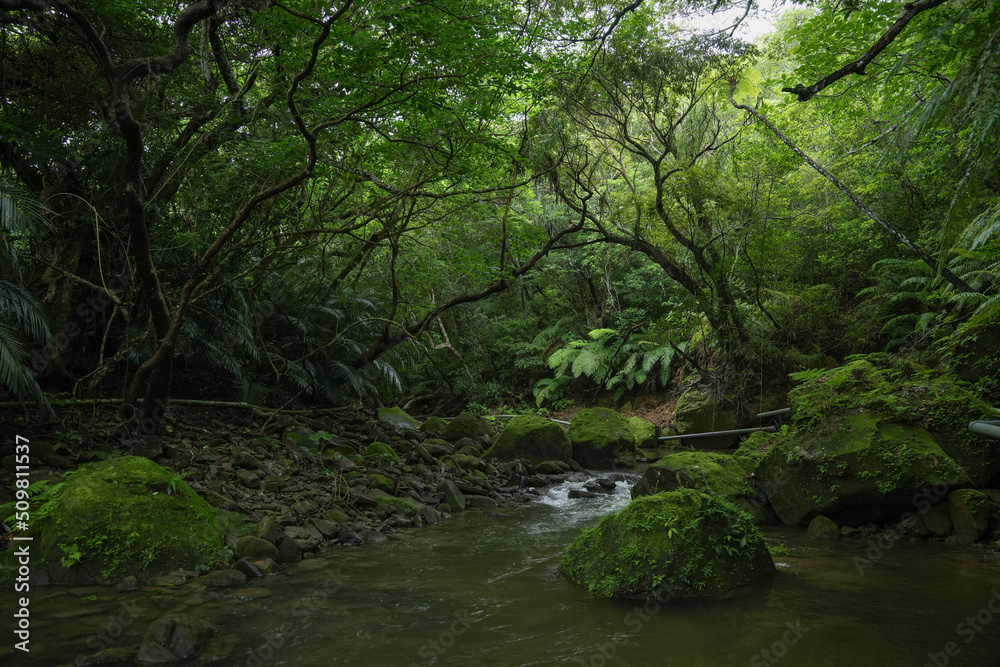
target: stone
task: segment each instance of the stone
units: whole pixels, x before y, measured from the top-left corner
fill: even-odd
[[[940,503],[927,509],[920,517],[930,533],[938,537],[944,537],[952,534],[953,530],[953,526],[949,510],[947,503]]]
[[[574,489],[576,488],[568,490],[568,498],[573,499],[585,499],[598,497],[595,493],[584,489]]]
[[[522,458],[527,460],[533,465],[538,465],[546,461],[562,461],[567,462],[572,458],[573,452],[572,446],[565,430],[559,425],[542,417],[529,415],[517,417],[511,420],[492,445],[484,454],[484,458],[511,461]]]
[[[393,407],[389,408],[380,408],[377,412],[377,416],[378,420],[400,430],[409,429],[418,430],[422,425],[420,421],[412,417],[399,407]]]
[[[237,560],[233,565],[233,569],[237,570],[245,575],[249,579],[262,577],[263,573],[254,563],[251,559],[243,557]]]
[[[237,467],[252,471],[260,470],[261,465],[258,459],[248,452],[242,451],[237,451],[232,456],[230,461],[234,467]]]
[[[959,544],[964,546],[974,542],[984,535],[989,524],[990,517],[996,508],[993,502],[985,493],[972,489],[965,489],[952,492],[948,497],[948,503],[951,520]]]
[[[253,534],[257,537],[264,539],[273,544],[277,545],[284,535],[282,527],[276,523],[272,518],[265,518],[255,526]]]
[[[167,614],[154,621],[149,627],[142,641],[136,659],[140,663],[158,663],[175,662],[182,659],[190,659],[196,655],[214,630],[214,626],[205,620],[186,614]]]
[[[367,459],[373,461],[377,466],[387,462],[390,465],[399,463],[399,456],[389,445],[383,442],[377,441],[370,444],[364,451],[363,456]]]
[[[633,435],[637,448],[654,449],[658,448],[658,430],[655,424],[641,417],[635,416],[626,418]]]
[[[679,435],[734,430],[737,426],[736,414],[721,407],[717,397],[710,389],[699,387],[692,387],[682,393],[677,402],[674,423],[675,428]],[[696,448],[719,449],[730,447],[736,443],[738,436],[732,435],[691,438],[682,441]]]
[[[336,524],[324,519],[313,519],[311,522],[314,527],[320,532],[325,539],[333,539],[337,534],[340,527]]]
[[[493,429],[483,418],[476,414],[468,412],[464,412],[449,421],[441,436],[445,440],[454,443],[464,438],[486,442],[493,434]]]
[[[278,562],[283,564],[300,562],[303,558],[303,553],[302,548],[298,545],[294,539],[283,536],[277,543],[278,557]]]
[[[222,530],[216,521],[216,511],[180,478],[172,472],[143,457],[123,456],[83,465],[64,482],[52,498],[43,517],[33,513],[30,534],[33,538],[32,565],[38,572],[47,571],[51,583],[103,583],[131,575],[141,579],[164,575],[178,569],[190,570],[225,561],[227,556]],[[61,564],[66,555],[59,545],[93,543],[95,536],[106,536],[101,542],[83,550],[77,563],[67,568]]]
[[[349,547],[354,546],[362,546],[365,544],[365,540],[358,535],[355,531],[348,526],[341,526],[338,532],[338,537],[341,545]]]
[[[758,524],[773,523],[777,519],[764,492],[749,482],[757,462],[751,458],[729,454],[703,451],[671,452],[648,467],[641,478],[633,487],[631,493],[633,498],[681,488],[703,489],[708,488],[749,512]]]
[[[371,487],[379,489],[389,494],[393,494],[396,489],[396,482],[383,474],[374,473],[368,476],[368,480]]]
[[[214,570],[201,577],[206,586],[211,588],[218,587],[226,587],[244,585],[247,580],[247,575],[238,570],[229,569],[223,570]]]
[[[346,524],[349,520],[347,513],[340,509],[336,508],[331,508],[324,513],[323,518],[336,524],[341,525]]]
[[[964,470],[948,457],[926,430],[916,426],[898,424],[871,411],[829,417],[806,431],[771,436],[775,442],[760,461],[755,474],[761,480],[765,493],[782,522],[791,525],[805,523],[821,513],[839,524],[857,525],[872,522],[880,524],[895,521],[902,515],[913,510],[913,498],[928,488],[964,488],[972,483]]]
[[[818,516],[813,518],[808,527],[807,532],[810,537],[828,539],[838,539],[840,535],[840,530],[836,523],[824,516]]]
[[[253,536],[243,536],[237,540],[235,551],[238,557],[246,557],[251,559],[266,558],[277,559],[278,552],[274,544],[264,539]]]
[[[261,481],[258,475],[253,471],[245,469],[238,469],[236,472],[237,477],[244,486],[250,489],[258,489],[261,485]]]
[[[434,436],[438,436],[442,434],[447,427],[447,421],[437,416],[432,416],[427,418],[418,430],[422,433]]]
[[[582,410],[574,417],[567,434],[572,446],[572,454],[574,459],[586,468],[599,469],[606,469],[619,466],[634,467],[637,453],[634,437],[626,419],[615,411],[605,408],[588,408]]]
[[[682,489],[636,498],[623,509],[604,516],[597,525],[584,531],[563,553],[559,570],[597,597],[669,600],[677,598],[721,598],[731,596],[774,575],[775,567],[761,534],[746,514],[724,500],[690,489]]]
[[[445,502],[449,507],[451,512],[461,511],[465,510],[467,505],[465,495],[458,488],[454,482],[450,480],[445,480],[439,487],[439,491],[445,494]]]
[[[569,464],[564,461],[552,461],[543,461],[535,466],[536,472],[543,474],[560,474],[571,471]]]

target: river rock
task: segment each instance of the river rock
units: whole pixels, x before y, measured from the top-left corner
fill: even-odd
[[[214,630],[214,626],[202,619],[186,614],[167,614],[154,621],[149,627],[143,639],[136,659],[139,664],[146,663],[153,664],[173,662],[194,657],[198,652]]]
[[[940,537],[951,535],[953,531],[953,526],[947,501],[933,506],[927,509],[921,516],[921,518],[931,534]]]
[[[341,526],[338,532],[338,538],[342,546],[352,547],[353,546],[362,546],[365,544],[365,540],[356,533],[347,525]]]
[[[453,481],[449,480],[445,480],[440,485],[438,490],[444,494],[444,501],[448,506],[450,512],[461,511],[466,509],[467,504],[465,496]]]
[[[233,454],[230,460],[233,466],[252,471],[259,470],[261,466],[260,461],[250,453],[243,451],[238,451]]]
[[[282,528],[272,518],[265,518],[255,526],[253,534],[257,537],[264,539],[273,544],[277,545],[284,535]]]
[[[261,481],[259,477],[255,472],[245,469],[239,469],[235,473],[244,487],[251,489],[258,489],[261,485]]]
[[[951,519],[959,544],[966,545],[976,541],[984,535],[988,526],[991,513],[995,510],[995,506],[988,496],[979,491],[971,489],[965,489],[952,492],[948,498],[948,502]]]
[[[175,474],[142,457],[126,456],[83,465],[65,481],[48,505],[44,516],[33,514],[30,534],[36,539],[32,549],[33,567],[37,564],[39,573],[46,570],[51,583],[100,583],[130,575],[145,578],[160,576],[179,569],[194,570],[197,566],[226,561],[223,531],[215,521],[216,511]],[[68,544],[91,545],[82,547],[78,562],[68,568],[61,564],[66,554],[59,546]],[[105,537],[95,542],[95,536]]]
[[[377,414],[378,420],[391,426],[399,430],[411,429],[415,430],[421,428],[421,422],[407,414],[405,411],[398,407],[378,409]]]
[[[658,430],[656,425],[642,417],[635,416],[626,418],[631,429],[637,448],[656,449],[658,445]]]
[[[448,422],[438,416],[432,416],[427,418],[419,428],[419,432],[433,436],[440,436],[444,431],[447,428]]]
[[[339,525],[345,524],[349,521],[349,517],[346,512],[338,508],[331,508],[324,513],[323,518]]]
[[[660,600],[676,598],[714,598],[731,596],[739,590],[773,576],[775,567],[761,535],[748,516],[729,502],[689,489],[636,498],[623,509],[605,516],[592,528],[586,530],[565,550],[559,569],[571,579],[599,597],[616,598],[654,598]]]
[[[223,570],[214,570],[201,577],[207,587],[224,587],[237,586],[245,584],[247,580],[247,575],[238,570],[230,569]]]
[[[569,464],[564,461],[551,460],[549,461],[543,461],[534,466],[537,472],[543,474],[560,474],[571,471]]]
[[[832,539],[838,539],[840,536],[840,530],[836,523],[824,516],[816,516],[810,523],[807,530],[808,535],[815,538]]]
[[[674,425],[676,430],[680,435],[732,430],[737,427],[737,418],[734,412],[722,408],[716,395],[709,388],[693,387],[687,390],[677,399]],[[732,435],[692,438],[683,441],[687,444],[699,448],[716,449],[730,447],[736,443],[738,436]]]
[[[569,461],[573,453],[572,446],[565,430],[556,423],[538,416],[520,416],[511,420],[492,446],[485,452],[484,457],[508,461],[522,458],[527,460],[534,466],[546,461]]]
[[[671,452],[648,467],[642,477],[633,487],[631,493],[633,498],[681,488],[703,489],[708,488],[749,512],[757,524],[773,523],[776,517],[764,492],[750,483],[756,463],[755,458],[705,451]]]
[[[243,536],[238,539],[236,544],[235,551],[238,557],[246,557],[251,559],[268,558],[277,559],[278,553],[276,547],[270,542],[264,539],[253,536]]]
[[[449,421],[441,437],[450,442],[454,443],[464,438],[487,442],[493,433],[493,429],[483,418],[476,414],[465,411]]]
[[[301,562],[303,558],[303,550],[294,539],[283,536],[277,543],[278,557],[278,562],[284,564]]]
[[[574,417],[567,434],[572,446],[573,458],[586,468],[605,469],[620,466],[631,467],[635,465],[637,452],[634,437],[626,419],[615,411],[605,408],[589,408],[582,410]]]

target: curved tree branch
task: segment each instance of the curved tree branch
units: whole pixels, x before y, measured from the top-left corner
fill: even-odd
[[[860,57],[821,79],[809,86],[797,85],[793,87],[782,88],[782,92],[795,93],[800,102],[808,101],[825,88],[843,77],[853,74],[863,75],[866,67],[899,35],[912,18],[924,11],[941,5],[948,0],[920,0],[916,2],[904,4],[901,14],[888,30],[879,38],[873,46]]]

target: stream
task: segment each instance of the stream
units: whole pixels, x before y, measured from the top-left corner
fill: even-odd
[[[561,551],[582,529],[595,523],[599,516],[629,502],[628,484],[619,481],[614,495],[592,499],[568,499],[568,491],[581,483],[562,483],[531,504],[459,513],[440,525],[394,533],[382,544],[334,550],[237,589],[207,589],[196,580],[182,586],[120,592],[111,587],[49,587],[31,590],[31,654],[12,650],[10,613],[17,595],[11,589],[0,591],[4,611],[2,664],[72,665],[102,646],[123,654],[137,646],[150,622],[166,612],[187,612],[213,621],[219,630],[194,662],[224,665],[504,666],[551,665],[694,667],[787,665],[877,667],[944,665],[983,667],[1000,664],[1000,567],[985,563],[979,552],[942,544],[899,543],[875,552],[866,538],[819,541],[792,527],[767,527],[762,530],[769,543],[784,543],[789,555],[775,557],[778,572],[773,582],[739,598],[718,602],[652,602],[595,600],[556,571]],[[859,573],[858,558],[875,560]]]

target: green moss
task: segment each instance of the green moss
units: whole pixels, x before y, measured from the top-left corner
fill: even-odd
[[[386,443],[376,441],[370,444],[365,450],[363,456],[376,464],[380,464],[384,462],[395,464],[399,464],[399,458],[396,452]]]
[[[637,451],[634,436],[627,420],[617,412],[606,408],[588,408],[580,411],[572,421],[567,434],[572,445],[573,456],[582,466],[594,468],[605,468],[619,465],[634,466]]]
[[[490,437],[493,433],[491,426],[480,416],[473,413],[466,412],[460,414],[449,422],[443,432],[441,437],[450,442],[455,442],[463,438],[482,439]]]
[[[760,534],[747,515],[725,501],[688,489],[637,498],[621,511],[606,516],[594,527],[583,532],[563,554],[559,570],[600,597],[632,598],[711,597],[721,596],[774,574],[774,567]]]
[[[145,576],[180,568],[192,569],[200,565],[210,566],[224,562],[229,555],[222,542],[222,531],[215,520],[216,512],[176,475],[143,457],[122,457],[82,466],[67,479],[35,516],[32,532],[40,537],[42,561],[56,568],[64,564],[108,580],[126,575]],[[52,577],[58,582],[61,575],[57,570]]]
[[[658,434],[656,425],[641,417],[634,416],[626,418],[633,435],[634,440],[638,448],[656,448],[658,444],[657,438]]]
[[[441,435],[447,427],[448,423],[440,417],[436,416],[431,416],[426,419],[419,429],[423,433],[430,435]]]
[[[534,465],[550,460],[558,460],[568,462],[572,457],[573,450],[566,431],[559,425],[540,416],[518,416],[511,421],[489,449],[484,453],[483,457],[504,460],[512,460],[518,458],[525,458]]]
[[[407,516],[411,516],[417,513],[420,508],[414,501],[406,498],[400,498],[389,496],[379,498],[379,506],[387,506],[394,513],[401,513]]]
[[[395,493],[395,482],[387,476],[376,473],[370,475],[368,479],[371,487],[377,488],[390,494]]]
[[[721,496],[750,514],[756,523],[766,523],[773,520],[773,514],[768,505],[766,497],[749,483],[749,478],[762,454],[738,456],[712,452],[695,451],[670,453],[648,467],[643,476],[632,489],[633,498],[681,488],[689,488]]]

